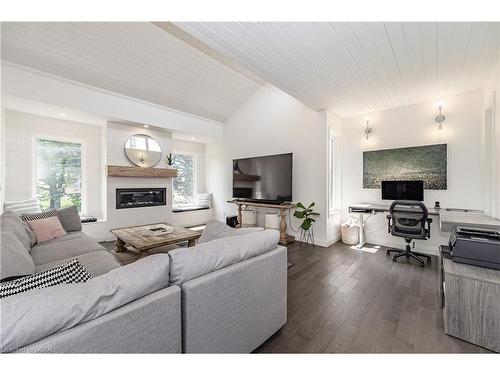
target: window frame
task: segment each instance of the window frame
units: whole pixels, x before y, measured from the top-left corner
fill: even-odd
[[[336,206],[337,188],[337,156],[338,138],[330,128],[328,133],[327,150],[327,192],[328,212],[328,216],[334,216],[338,211]]]
[[[184,151],[179,151],[173,150],[172,153],[174,160],[176,155],[180,155],[189,156],[193,158],[193,191],[192,204],[194,205],[198,191],[198,154],[194,152]],[[173,180],[172,183],[172,207],[175,208],[179,208],[184,206],[181,206],[175,205],[174,201],[173,186]]]
[[[86,215],[87,211],[87,187],[86,164],[86,143],[83,139],[75,138],[70,138],[40,134],[32,136],[32,197],[38,197],[37,188],[38,188],[37,184],[38,176],[37,172],[38,160],[38,155],[37,150],[38,140],[47,140],[56,142],[75,143],[80,144],[81,148],[81,210],[79,213],[82,215]]]

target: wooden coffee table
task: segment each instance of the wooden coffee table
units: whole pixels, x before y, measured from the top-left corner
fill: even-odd
[[[193,230],[178,226],[174,226],[174,231],[171,233],[155,236],[148,236],[146,227],[153,225],[163,224],[173,226],[169,224],[165,223],[156,223],[152,224],[130,227],[120,228],[111,230],[111,233],[117,237],[116,242],[116,252],[121,252],[126,251],[126,244],[132,247],[143,255],[147,255],[148,251],[152,249],[181,242],[188,241],[188,247],[194,246],[196,241],[202,234]]]

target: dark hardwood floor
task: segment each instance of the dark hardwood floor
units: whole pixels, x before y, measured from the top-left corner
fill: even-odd
[[[442,313],[439,306],[437,272],[437,258],[433,257],[432,264],[422,268],[414,263],[407,263],[405,258],[398,263],[393,262],[383,247],[372,253],[353,249],[339,242],[327,248],[306,246],[300,248],[297,242],[288,247],[288,260],[295,265],[288,270],[288,320],[285,326],[255,351],[259,353],[470,353],[487,352],[487,350],[444,334]]]

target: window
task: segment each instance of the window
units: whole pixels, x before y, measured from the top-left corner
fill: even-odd
[[[196,161],[194,155],[184,154],[174,154],[173,167],[177,169],[178,176],[173,180],[173,206],[181,206],[192,205],[194,201],[194,196],[196,192],[196,180],[195,175]]]
[[[335,196],[336,191],[335,190],[335,166],[336,168],[335,161],[335,138],[331,133],[328,142],[328,192],[329,210],[329,214],[332,215],[335,210],[335,205],[336,201]]]
[[[67,206],[76,205],[80,213],[82,206],[82,178],[81,174],[82,156],[82,145],[78,143],[56,141],[45,139],[37,139],[36,144],[36,186],[37,196],[42,210],[55,208],[59,209]]]

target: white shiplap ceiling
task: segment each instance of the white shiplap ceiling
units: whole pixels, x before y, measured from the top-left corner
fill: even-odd
[[[113,23],[109,22],[53,23],[17,23],[2,23],[2,59],[61,77],[171,108],[219,121],[223,121],[261,86],[263,81],[250,75],[245,75],[212,57],[152,23]]]
[[[367,113],[434,100],[484,87],[488,75],[492,68],[499,49],[499,23],[375,23],[176,23],[177,26],[222,54],[244,66],[258,75],[316,110],[330,109],[342,117],[350,117]]]

